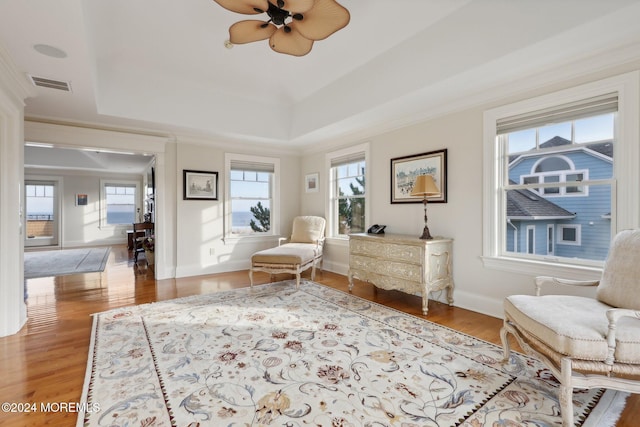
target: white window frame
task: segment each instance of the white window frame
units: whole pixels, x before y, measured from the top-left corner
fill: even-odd
[[[100,228],[104,229],[115,228],[128,228],[134,223],[112,224],[107,224],[107,208],[105,187],[108,185],[118,185],[135,186],[135,204],[134,221],[138,221],[142,220],[137,215],[142,215],[141,210],[142,212],[141,199],[142,198],[141,191],[140,181],[132,180],[104,179],[100,179]]]
[[[534,177],[538,178],[542,178],[542,180],[538,180],[538,183],[556,183],[551,181],[547,182],[544,178],[548,177],[557,176],[559,180],[558,183],[564,184],[576,182],[576,185],[572,185],[569,187],[582,187],[582,191],[574,192],[566,192],[567,186],[551,187],[545,187],[548,188],[559,188],[559,193],[549,193],[535,189],[531,189],[545,198],[562,197],[584,197],[589,195],[588,187],[580,183],[589,179],[589,170],[568,170],[564,171],[556,171],[541,173],[537,173],[526,175],[522,175],[520,183],[523,184],[525,179]],[[583,181],[567,181],[567,175],[571,175],[574,174],[583,174]]]
[[[225,153],[225,195],[224,210],[225,214],[224,227],[224,243],[245,243],[260,241],[269,241],[280,235],[280,219],[281,215],[280,204],[280,159],[273,157],[256,156],[243,154],[231,153]],[[273,175],[271,192],[272,194],[271,219],[270,229],[269,232],[244,235],[236,234],[232,234],[232,217],[230,183],[231,164],[235,161],[239,162],[273,164]]]
[[[558,230],[557,234],[557,238],[556,240],[558,244],[568,245],[575,246],[581,246],[581,224],[558,224],[557,226]],[[576,234],[576,241],[564,240],[563,237],[563,229],[574,229]]]
[[[545,198],[562,197],[585,197],[589,195],[588,186],[580,185],[580,182],[589,180],[589,169],[576,170],[574,162],[566,156],[562,155],[553,154],[544,157],[535,162],[531,169],[530,174],[520,176],[520,183],[523,184],[526,178],[538,178],[538,183],[545,183],[545,177],[558,176],[558,183],[570,183],[574,181],[567,181],[567,175],[578,174],[583,174],[583,181],[575,181],[576,185],[570,187],[581,187],[582,191],[570,193],[566,192],[567,186],[551,187],[546,188],[555,188],[559,189],[559,193],[549,193],[545,192],[545,188],[539,189],[531,189]],[[534,172],[540,163],[552,157],[562,158],[569,166],[570,169],[545,172]]]
[[[554,255],[555,251],[555,242],[554,238],[555,234],[555,229],[554,224],[547,224],[547,233],[546,237],[547,241],[546,243],[547,255]]]
[[[640,136],[640,129],[638,118],[640,114],[640,71],[632,72],[485,111],[484,116],[484,160],[483,195],[484,199],[483,214],[483,262],[486,267],[506,271],[536,275],[548,275],[557,277],[596,278],[601,274],[603,262],[588,263],[583,265],[565,263],[554,257],[547,259],[537,260],[514,257],[502,251],[505,234],[504,228],[506,211],[504,207],[506,202],[498,190],[498,181],[506,172],[507,165],[501,151],[502,147],[496,143],[497,131],[497,121],[503,118],[616,92],[618,96],[618,111],[614,128],[616,139],[616,148],[614,152],[614,176],[611,181],[612,213],[612,237],[621,230],[640,227],[640,194],[637,190],[637,186],[640,181],[640,147],[638,143]]]
[[[371,168],[370,159],[370,145],[368,142],[328,153],[325,158],[325,165],[327,180],[327,199],[325,215],[327,219],[327,240],[340,243],[345,245],[348,244],[348,236],[336,234],[337,226],[336,211],[335,207],[337,200],[335,193],[334,178],[331,173],[332,165],[332,160],[352,155],[356,155],[360,153],[364,153],[365,169],[365,190],[364,194],[365,202],[365,228],[369,227],[370,215],[370,207],[371,203],[370,198],[370,172]]]

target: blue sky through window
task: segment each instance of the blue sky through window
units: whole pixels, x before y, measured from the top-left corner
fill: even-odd
[[[590,117],[573,121],[549,125],[538,128],[540,144],[551,139],[557,135],[568,140],[572,141],[572,124],[574,134],[573,139],[574,143],[584,143],[600,141],[612,140],[614,131],[614,113],[608,113],[608,114]],[[509,154],[517,153],[532,150],[536,148],[536,128],[509,133]]]

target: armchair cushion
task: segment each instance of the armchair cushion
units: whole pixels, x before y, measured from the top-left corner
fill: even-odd
[[[252,263],[287,264],[303,264],[308,261],[312,260],[319,254],[317,245],[308,243],[288,243],[283,245],[254,253],[251,258]]]
[[[606,262],[601,280],[597,290],[597,299],[613,307],[640,310],[640,292],[637,291],[640,278],[640,262],[638,262],[638,249],[640,246],[640,233],[630,230],[626,230],[619,233],[615,238]]]
[[[293,224],[292,233],[290,241],[292,243],[316,243],[324,237],[325,219],[321,217],[311,216],[299,216],[294,219]]]
[[[573,389],[602,387],[640,394],[640,230],[629,230],[618,233],[613,239],[600,281],[584,281],[557,279],[541,276],[536,278],[536,296],[524,295],[511,295],[504,300],[504,324],[500,333],[504,351],[504,360],[508,362],[510,352],[508,334],[513,335],[524,351],[538,358],[552,373],[559,382],[558,395],[563,427],[574,427],[574,413],[572,405]],[[545,283],[563,285],[586,286],[598,285],[597,299],[578,296],[558,295],[539,296],[540,286]]]
[[[542,296],[514,295],[506,298],[504,302],[505,314],[514,321],[515,326],[520,330],[532,335],[549,346],[552,350],[575,359],[605,362],[608,348],[606,338],[608,330],[608,320],[605,312],[613,307],[591,298],[574,296],[554,295]],[[630,318],[622,318],[618,323],[616,338],[617,345],[614,355],[615,363],[640,364],[640,319]]]

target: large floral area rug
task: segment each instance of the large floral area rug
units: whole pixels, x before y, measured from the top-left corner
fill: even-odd
[[[557,394],[558,383],[542,365],[530,358],[516,353],[504,364],[500,347],[425,320],[306,280],[297,291],[291,280],[261,286],[118,309],[96,315],[82,402],[89,410],[79,415],[78,426],[339,426],[545,426],[561,424]],[[593,390],[574,392],[574,410],[580,426],[596,406],[616,406],[625,400],[614,393]]]

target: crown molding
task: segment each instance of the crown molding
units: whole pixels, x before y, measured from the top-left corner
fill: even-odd
[[[30,83],[25,74],[21,73],[17,68],[7,50],[1,42],[0,44],[0,88],[10,94],[24,106],[24,99],[30,97],[36,96],[36,90]]]

